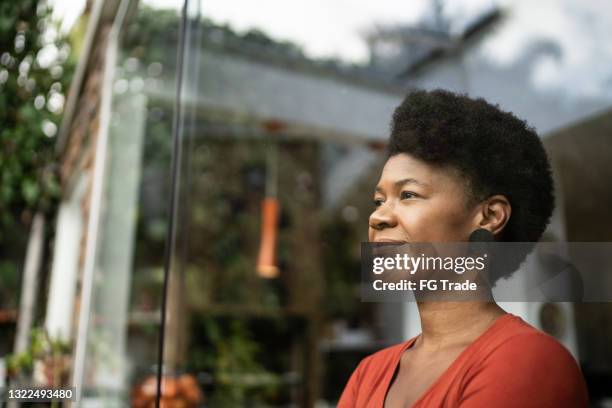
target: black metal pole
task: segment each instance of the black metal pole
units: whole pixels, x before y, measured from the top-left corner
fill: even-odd
[[[164,274],[159,337],[158,348],[157,383],[156,408],[160,408],[160,402],[162,389],[165,332],[169,277],[172,260],[174,244],[179,193],[180,189],[181,149],[181,137],[180,132],[182,116],[181,113],[181,94],[183,74],[184,50],[184,44],[186,36],[188,0],[184,0],[179,30],[177,58],[177,80],[176,98],[174,102],[174,109],[172,131],[173,144],[172,148],[171,171],[171,190],[169,208],[169,213],[170,217],[167,230],[165,251],[164,256]]]

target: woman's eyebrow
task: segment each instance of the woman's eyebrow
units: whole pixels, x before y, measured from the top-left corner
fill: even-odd
[[[404,185],[405,184],[415,184],[419,185],[423,187],[429,187],[429,185],[414,178],[405,178],[394,183],[395,187],[400,187]]]
[[[395,188],[398,188],[406,184],[416,184],[425,187],[429,187],[429,185],[414,178],[404,178],[406,179],[402,179],[395,182],[394,183]],[[383,191],[382,187],[381,187],[377,185],[375,188],[375,192],[379,192],[382,193]]]

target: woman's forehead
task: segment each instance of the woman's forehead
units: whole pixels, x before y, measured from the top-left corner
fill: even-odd
[[[414,184],[419,184],[425,187],[434,187],[441,184],[451,183],[455,184],[459,181],[457,172],[446,166],[442,166],[431,164],[407,154],[403,153],[392,156],[388,159],[383,168],[379,182],[379,184],[384,183],[395,183],[401,180],[409,180]]]

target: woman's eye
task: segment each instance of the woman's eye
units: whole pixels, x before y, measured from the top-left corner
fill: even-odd
[[[403,199],[408,199],[417,197],[418,196],[414,193],[409,191],[403,191],[400,196],[402,200]]]
[[[376,207],[378,207],[383,204],[384,201],[381,199],[374,199],[373,202]]]

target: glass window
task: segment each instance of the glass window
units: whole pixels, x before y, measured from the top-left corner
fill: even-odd
[[[181,381],[192,383],[193,398],[206,406],[334,406],[350,374],[360,359],[384,346],[401,341],[408,329],[401,317],[408,312],[402,308],[393,312],[380,305],[359,302],[360,241],[367,241],[368,217],[373,207],[371,196],[377,180],[390,113],[403,94],[375,76],[369,76],[349,63],[310,56],[296,44],[270,38],[263,30],[239,31],[206,13],[206,2],[189,1],[187,8],[180,100],[175,207],[164,342],[164,380],[180,389]],[[326,20],[322,13],[307,24],[312,27]],[[177,391],[176,400],[191,401],[188,396]]]
[[[142,406],[155,403],[157,391],[157,371],[164,273],[164,252],[169,219],[168,205],[171,186],[172,128],[176,95],[176,67],[181,7],[163,7],[147,1],[124,1],[118,3],[108,37],[104,60],[96,62],[105,66],[105,75],[102,83],[101,116],[102,126],[98,138],[106,138],[96,148],[96,158],[103,158],[102,172],[93,175],[94,183],[102,183],[98,209],[93,203],[90,211],[100,211],[96,231],[88,231],[89,239],[96,241],[92,271],[89,276],[86,260],[80,298],[82,311],[80,323],[86,323],[85,337],[80,331],[77,341],[75,356],[75,381],[82,383],[83,406]],[[92,203],[98,202],[94,192]]]

